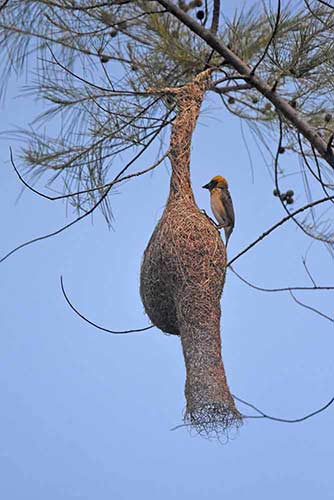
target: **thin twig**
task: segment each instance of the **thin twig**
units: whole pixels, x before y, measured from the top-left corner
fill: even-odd
[[[106,328],[101,326],[90,320],[81,313],[73,304],[70,300],[65,290],[64,284],[63,282],[63,278],[61,275],[60,279],[61,289],[65,299],[71,309],[81,318],[89,324],[98,329],[105,332],[113,334],[122,334],[140,332],[148,330],[154,328],[154,325],[150,325],[150,326],[138,329],[133,329],[117,331]]]
[[[332,9],[334,9],[334,6],[323,0],[317,0],[318,2]]]
[[[309,269],[308,268],[306,261],[306,258],[302,258],[302,262],[306,272],[311,281],[316,288],[317,286],[315,280],[314,280],[312,275]]]
[[[235,92],[242,90],[247,90],[252,88],[252,85],[245,83],[244,84],[228,85],[224,87],[218,88],[220,87],[216,87],[212,89],[215,92],[219,94],[226,94],[232,91],[236,91]]]
[[[302,302],[298,299],[295,296],[292,291],[293,290],[289,290],[289,292],[294,301],[299,305],[317,314],[325,319],[329,320],[330,322],[334,323],[334,319],[331,317],[323,313],[317,309]]]
[[[281,2],[282,1],[278,0],[277,10],[275,24],[270,38],[260,58],[251,71],[252,76],[253,75],[258,67],[262,62],[266,56],[271,45],[277,33],[278,28],[279,26],[281,11]]]
[[[279,422],[288,423],[299,423],[304,421],[326,410],[330,406],[334,403],[334,397],[331,398],[327,403],[317,410],[307,414],[302,417],[295,419],[288,419],[271,416],[267,414],[258,408],[254,405],[232,394],[235,399],[241,403],[244,404],[253,409],[260,415],[260,418],[264,418],[275,421]]]
[[[280,188],[278,182],[278,165],[280,153],[282,147],[283,133],[283,125],[282,118],[278,112],[279,128],[279,140],[277,146],[276,153],[274,159],[274,178],[276,191],[280,194]],[[299,222],[286,206],[283,200],[279,196],[279,199],[284,210],[289,216],[290,214],[292,219],[299,228],[308,236],[314,239],[328,243],[330,243],[325,236],[317,235],[313,234],[309,230],[305,228],[303,224]],[[328,201],[332,201],[332,197],[325,191],[325,193],[328,197]]]
[[[214,0],[213,6],[213,10],[212,19],[210,30],[212,33],[216,34],[219,25],[220,7],[220,0]]]
[[[274,159],[274,179],[276,191],[279,193],[281,192],[280,187],[278,183],[278,172],[280,152],[282,147],[283,135],[283,125],[282,118],[278,112],[279,128],[279,138]],[[313,236],[307,232],[302,224],[292,215],[292,219],[296,224],[303,232],[309,236]],[[288,215],[292,214],[291,213],[286,206],[283,200],[279,196],[279,200],[283,208]]]
[[[249,281],[242,276],[230,265],[231,271],[244,283],[250,287],[256,290],[264,292],[282,292],[301,291],[313,291],[317,290],[322,291],[330,291],[334,290],[334,286],[317,286],[315,283],[314,286],[294,286],[275,288],[271,288],[261,287],[254,284]]]
[[[139,96],[137,95],[143,96],[147,96],[153,93],[144,91],[141,92],[137,91],[116,91],[97,85],[90,81],[82,77],[75,73],[67,67],[62,64],[57,58],[51,48],[48,44],[46,44],[54,60],[54,63],[62,69],[67,73],[73,77],[84,83],[90,87],[92,87],[104,92],[108,93],[110,97],[129,96],[134,96],[132,95]]]
[[[54,1],[50,0],[48,0],[48,5],[59,8],[63,10],[78,11],[87,11],[95,9],[98,9],[102,7],[110,7],[110,0],[103,2],[97,3],[99,2],[95,2],[91,5],[86,6],[74,5],[67,5],[69,4],[64,5],[63,3],[60,4]],[[114,3],[117,4],[121,5],[130,3],[130,2],[134,0],[114,0]]]
[[[8,3],[9,1],[10,0],[5,0],[0,6],[0,10],[4,9]]]
[[[270,420],[282,423],[300,423],[313,417],[323,412],[328,408],[334,403],[334,396],[324,405],[320,408],[299,418],[294,419],[290,419],[275,417],[267,414],[254,405],[255,404],[250,403],[243,399],[233,394],[232,393],[233,398],[239,402],[251,408],[256,411],[259,415],[240,415],[245,419],[257,419],[261,418]],[[186,423],[174,427],[170,430],[173,431],[185,427],[191,427],[191,424]]]
[[[329,196],[322,198],[301,207],[280,220],[263,233],[234,257],[227,263],[227,267],[229,266],[252,248],[258,243],[275,230],[282,225],[300,213],[308,209],[328,201],[334,200],[334,196]]]
[[[105,189],[111,187],[115,185],[131,178],[141,176],[154,169],[161,164],[164,159],[166,159],[169,153],[169,148],[165,154],[149,167],[141,171],[136,172],[112,181],[103,185],[88,189],[57,196],[51,196],[39,191],[29,184],[22,176],[18,170],[13,159],[12,150],[10,146],[10,159],[14,170],[20,181],[31,191],[41,197],[50,201],[55,201],[72,197]]]
[[[75,224],[79,222],[93,213],[108,195],[111,189],[111,186],[106,189],[106,190],[99,200],[86,212],[69,223],[63,226],[57,230],[42,236],[35,238],[24,243],[18,246],[13,249],[0,259],[0,263],[4,262],[8,258],[19,250],[27,246],[32,244],[49,238],[57,235],[61,233]],[[161,131],[165,125],[162,125],[161,127],[145,145],[144,145],[139,153],[133,157],[117,175],[114,179],[114,182],[138,159],[155,139]]]

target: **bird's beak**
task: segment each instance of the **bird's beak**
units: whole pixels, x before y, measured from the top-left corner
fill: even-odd
[[[210,189],[210,183],[207,184],[202,186],[202,188],[206,189]]]

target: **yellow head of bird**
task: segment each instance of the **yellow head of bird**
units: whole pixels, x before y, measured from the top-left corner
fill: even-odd
[[[223,177],[219,175],[215,176],[214,176],[209,183],[203,186],[202,187],[211,191],[214,188],[228,188],[228,184],[226,179]]]

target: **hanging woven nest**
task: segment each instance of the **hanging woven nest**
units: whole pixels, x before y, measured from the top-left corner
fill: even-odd
[[[164,332],[180,336],[182,345],[186,368],[186,379],[185,394],[187,402],[185,420],[198,431],[207,435],[226,433],[230,427],[238,427],[241,423],[241,416],[236,408],[227,384],[221,353],[220,324],[221,311],[220,301],[225,279],[226,265],[226,249],[218,231],[207,216],[200,211],[195,202],[191,186],[189,173],[191,140],[205,91],[210,83],[210,69],[197,76],[194,81],[180,88],[162,90],[174,94],[177,101],[178,113],[172,128],[169,158],[172,166],[172,172],[169,196],[164,212],[153,233],[144,254],[141,270],[140,291],[145,310],[153,324]]]

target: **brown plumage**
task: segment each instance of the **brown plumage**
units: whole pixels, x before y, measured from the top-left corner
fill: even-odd
[[[217,228],[219,229],[224,228],[226,245],[227,245],[230,237],[234,228],[235,220],[234,210],[231,195],[230,196],[227,180],[221,176],[214,176],[208,184],[204,185],[203,188],[210,190],[210,202],[212,211],[218,223]]]

